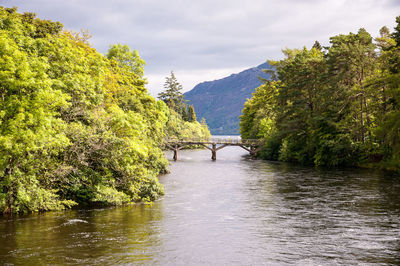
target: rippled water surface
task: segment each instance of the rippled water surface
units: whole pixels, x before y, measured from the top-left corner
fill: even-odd
[[[324,170],[265,161],[252,161],[245,158],[246,152],[237,147],[228,147],[217,152],[217,161],[211,161],[209,150],[179,151],[179,161],[171,163],[172,173],[159,178],[165,186],[166,196],[151,206],[141,205],[124,207],[56,212],[10,218],[0,218],[0,262],[15,264],[155,264],[164,265],[223,264],[270,265],[295,264],[299,265],[370,264],[400,264],[400,178],[369,170]]]

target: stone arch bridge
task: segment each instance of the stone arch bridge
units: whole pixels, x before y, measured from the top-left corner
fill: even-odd
[[[175,162],[178,158],[178,151],[186,147],[194,145],[202,146],[210,150],[212,154],[211,159],[215,161],[216,159],[216,155],[217,151],[225,147],[230,146],[238,146],[244,149],[250,153],[250,158],[254,159],[256,154],[262,147],[262,141],[258,139],[242,139],[220,138],[212,138],[209,140],[197,140],[193,139],[179,140],[168,139],[164,141],[165,147],[169,149],[174,151],[173,159]]]

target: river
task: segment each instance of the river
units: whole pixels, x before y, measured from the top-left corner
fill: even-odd
[[[245,157],[247,152],[237,147],[227,147],[217,152],[217,161],[210,161],[211,152],[207,150],[180,150],[178,162],[171,162],[171,173],[160,177],[160,181],[165,185],[166,196],[151,205],[140,205],[84,210],[72,210],[14,217],[0,217],[0,263],[35,265],[40,264],[117,264],[174,265],[286,265],[385,264],[400,265],[400,178],[373,170],[351,169],[324,170],[275,162],[253,161]],[[172,153],[166,155],[171,159]]]

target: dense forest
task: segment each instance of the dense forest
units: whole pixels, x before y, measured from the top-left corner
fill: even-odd
[[[381,28],[379,37],[373,39],[367,31],[361,28],[356,34],[352,33],[330,37],[330,46],[322,47],[317,41],[311,49],[283,49],[285,59],[278,61],[270,61],[272,78],[256,89],[252,97],[245,104],[240,123],[240,130],[243,138],[258,138],[264,140],[265,146],[258,156],[265,159],[286,161],[319,166],[358,165],[379,167],[400,171],[400,16],[396,18],[397,25],[392,33],[387,27]]]
[[[32,13],[19,14],[16,8],[0,8],[0,212],[12,213],[63,209],[79,204],[117,204],[154,200],[164,193],[162,185],[158,182],[157,175],[167,171],[168,163],[159,147],[165,137],[182,137],[189,134],[205,138],[209,137],[207,126],[196,121],[184,121],[183,117],[161,100],[157,101],[149,95],[145,87],[144,67],[145,63],[136,50],[132,51],[127,45],[111,45],[106,55],[97,52],[88,41],[90,35],[86,32],[77,33],[64,30],[62,23],[39,19]]]

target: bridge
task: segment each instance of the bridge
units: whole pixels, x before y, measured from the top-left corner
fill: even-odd
[[[236,138],[238,139],[224,138],[226,139],[220,138],[212,138],[209,140],[200,140],[190,139],[180,140],[168,139],[164,141],[165,147],[169,149],[174,151],[173,159],[175,162],[178,158],[178,151],[186,147],[195,145],[198,146],[202,146],[210,150],[212,154],[211,158],[214,162],[216,159],[216,155],[217,151],[225,147],[230,146],[237,146],[242,148],[249,152],[251,159],[255,159],[255,156],[258,151],[261,150],[263,144],[261,140],[257,139],[242,139]]]

